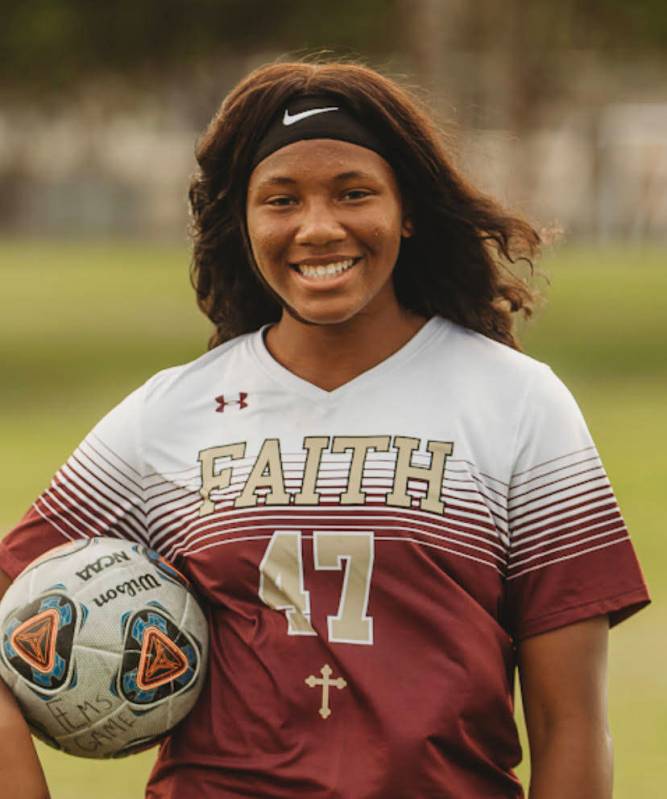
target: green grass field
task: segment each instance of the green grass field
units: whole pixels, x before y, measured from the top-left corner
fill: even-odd
[[[530,355],[549,362],[575,393],[599,447],[626,518],[654,598],[653,606],[611,633],[610,710],[616,753],[616,797],[622,799],[658,799],[665,795],[664,752],[667,741],[667,637],[667,583],[667,546],[661,501],[667,478],[667,249],[565,249],[548,257],[540,268],[552,285],[539,278],[537,285],[549,298],[522,335]],[[0,354],[4,378],[0,395],[0,439],[2,443],[0,529],[6,530],[14,523],[97,419],[133,388],[159,369],[194,358],[205,349],[209,325],[196,309],[187,273],[188,253],[185,248],[138,244],[75,244],[0,242],[0,275],[3,299],[0,320]],[[39,747],[54,799],[81,799],[94,793],[96,799],[139,799],[154,755],[150,752],[118,763],[82,761]],[[519,772],[527,783],[529,771],[524,763]]]

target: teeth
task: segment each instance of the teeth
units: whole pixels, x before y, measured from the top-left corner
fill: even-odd
[[[306,277],[318,279],[325,279],[339,274],[347,270],[355,263],[355,259],[349,259],[343,261],[330,263],[325,265],[319,265],[297,264],[298,271]]]

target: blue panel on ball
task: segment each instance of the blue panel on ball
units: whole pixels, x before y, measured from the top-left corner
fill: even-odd
[[[127,623],[131,615],[131,611],[127,611],[122,614],[120,618],[120,623],[121,631],[124,635]]]
[[[200,654],[190,639],[176,624],[152,606],[134,614],[128,626],[118,687],[119,692],[131,703],[141,705],[156,703],[185,691],[195,681],[199,672]]]
[[[147,691],[141,690],[137,684],[137,670],[123,674],[122,687],[124,696],[131,701],[140,704],[152,703],[155,699],[157,691]]]
[[[65,595],[50,593],[42,596],[15,610],[10,614],[4,627],[2,643],[3,651],[9,667],[35,688],[53,692],[61,689],[68,683],[77,613],[76,605]]]
[[[151,600],[146,603],[148,606],[156,608],[167,615],[173,619],[173,615],[171,614],[169,610],[156,600]]]

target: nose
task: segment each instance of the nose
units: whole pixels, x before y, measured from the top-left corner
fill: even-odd
[[[335,211],[327,201],[319,200],[307,203],[303,208],[297,231],[294,238],[295,243],[302,245],[320,246],[344,240],[346,236],[345,230],[336,217]]]

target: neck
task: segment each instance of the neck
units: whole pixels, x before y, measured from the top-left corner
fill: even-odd
[[[426,322],[425,318],[412,313],[397,306],[392,313],[377,315],[360,313],[347,322],[332,324],[308,324],[296,319],[285,311],[280,321],[268,330],[266,337],[266,345],[273,357],[286,368],[303,379],[327,391],[332,391],[383,361],[404,346]]]

